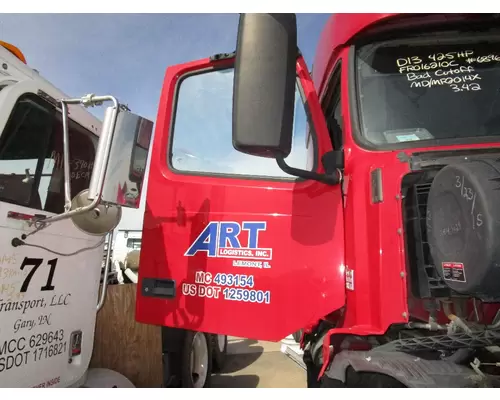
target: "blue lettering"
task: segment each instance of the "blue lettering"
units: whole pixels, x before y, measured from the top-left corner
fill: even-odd
[[[238,223],[232,222],[220,222],[219,248],[224,248],[228,247],[235,248],[241,248],[241,245],[239,241],[237,236],[239,235],[240,231],[240,227]],[[229,240],[229,246],[226,245]]]
[[[266,223],[264,222],[244,222],[243,224],[243,228],[244,230],[248,230],[249,234],[248,248],[253,249],[257,248],[258,246],[258,231],[261,230],[265,230],[266,228]]]
[[[199,251],[204,251],[208,253],[208,256],[215,257],[216,255],[216,246],[217,240],[218,222],[210,222],[194,242],[186,252],[185,255],[188,256],[192,256]]]
[[[225,252],[223,256],[228,256],[227,249],[241,249],[242,245],[238,237],[243,229],[248,232],[248,242],[245,248],[252,249],[259,249],[259,231],[266,231],[266,222],[260,221],[261,222],[249,221],[241,223],[235,222],[217,222],[213,221],[208,224],[194,241],[185,253],[184,256],[193,256],[199,251],[206,252],[209,257],[217,257],[220,249]],[[258,251],[256,257],[263,256]]]

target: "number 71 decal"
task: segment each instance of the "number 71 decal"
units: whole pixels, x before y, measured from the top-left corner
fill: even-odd
[[[28,266],[32,266],[32,268],[29,272],[24,280],[20,290],[21,294],[27,291],[30,284],[32,278],[37,270],[42,264],[44,260],[40,258],[33,258],[25,257],[20,267],[21,270]],[[58,260],[57,258],[48,261],[47,263],[50,267],[47,279],[46,284],[39,289],[42,291],[51,291],[55,288],[52,284],[53,279]]]

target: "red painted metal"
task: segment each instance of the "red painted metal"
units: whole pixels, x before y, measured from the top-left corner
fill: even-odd
[[[345,233],[345,255],[346,267],[354,272],[354,290],[347,290],[345,312],[339,326],[332,334],[348,333],[362,335],[384,334],[392,324],[407,322],[413,310],[409,308],[406,278],[406,255],[404,241],[404,228],[402,215],[401,186],[403,177],[410,172],[408,163],[401,162],[398,156],[404,153],[409,157],[414,153],[426,151],[474,148],[491,148],[492,144],[474,145],[462,145],[414,148],[400,151],[380,151],[374,152],[363,149],[354,141],[351,123],[345,123],[344,128],[344,140],[345,166],[344,175],[346,196],[344,209]],[[342,72],[341,97],[344,121],[351,121],[351,108],[349,96],[349,78],[347,62],[344,62]],[[377,168],[382,169],[384,202],[373,204],[370,188],[370,173]],[[347,49],[343,49],[338,56],[347,60]],[[419,315],[425,320],[429,315],[423,313]],[[415,302],[417,308],[419,303]]]
[[[398,13],[360,13],[356,14],[345,13],[341,14],[333,14],[326,23],[320,35],[313,65],[312,75],[317,93],[320,94],[324,91],[333,65],[343,48],[352,44],[356,39],[365,34],[371,34],[375,31],[386,30],[391,30],[410,27],[421,28],[426,24],[440,24],[455,21],[464,21],[471,18],[471,14],[420,14]]]
[[[345,311],[336,328],[329,335],[344,334],[371,335],[384,334],[392,324],[408,322],[410,315],[427,321],[428,313],[424,311],[421,301],[411,298],[411,294],[407,293],[406,272],[406,259],[401,198],[401,185],[403,177],[410,172],[408,163],[402,163],[397,156],[403,153],[407,155],[424,151],[481,148],[490,148],[492,144],[424,147],[401,151],[380,151],[374,152],[363,149],[354,141],[351,123],[351,106],[348,88],[355,83],[350,82],[348,50],[347,43],[356,35],[369,27],[403,14],[336,14],[329,19],[321,35],[313,69],[314,82],[320,99],[327,88],[328,78],[338,61],[342,59],[341,86],[341,98],[344,124],[345,190],[344,210],[345,232],[345,267],[354,272],[354,291],[347,290]],[[381,168],[383,179],[383,202],[374,205],[371,200],[370,173],[376,168]],[[483,322],[490,322],[494,314],[490,311]],[[433,16],[433,20],[446,17]],[[329,345],[329,340],[325,340],[325,345]]]
[[[160,101],[151,161],[143,229],[143,245],[141,249],[136,316],[139,322],[256,339],[276,341],[318,320],[345,303],[344,257],[344,226],[340,186],[332,187],[312,180],[293,183],[219,177],[205,177],[175,173],[167,165],[167,152],[175,89],[183,74],[215,66],[208,58],[198,61],[168,68]],[[227,258],[207,257],[204,253],[189,257],[183,255],[210,221],[267,221],[267,230],[259,233],[259,246],[272,249],[271,269],[244,268],[232,267],[232,260]],[[218,299],[183,295],[182,284],[194,284],[196,271],[209,272],[213,278],[217,273],[254,274],[255,290],[270,290],[271,304],[261,304],[224,300],[222,290]],[[332,149],[322,111],[304,60],[298,58],[297,69],[317,135],[318,155]],[[141,296],[140,289],[143,278],[175,279],[177,295],[171,300]]]
[[[160,103],[153,147],[144,221],[138,289],[144,277],[175,279],[177,291],[175,300],[163,300],[137,295],[137,320],[141,322],[265,340],[279,340],[292,332],[316,322],[340,308],[337,327],[329,332],[329,336],[353,334],[362,336],[384,334],[392,324],[407,322],[410,314],[426,320],[427,315],[419,303],[413,301],[410,309],[406,278],[406,260],[401,198],[401,180],[409,171],[408,163],[401,162],[397,155],[426,151],[488,147],[492,144],[463,145],[414,148],[410,150],[371,152],[360,147],[353,139],[349,93],[350,81],[347,43],[362,30],[397,14],[341,14],[330,18],[321,36],[314,65],[314,84],[301,57],[296,65],[311,113],[317,137],[319,156],[332,148],[316,92],[322,97],[332,68],[342,58],[341,97],[344,123],[344,184],[345,200],[341,198],[340,186],[328,186],[311,180],[297,183],[270,182],[177,174],[168,168],[166,154],[176,85],[183,74],[214,66],[208,59],[171,67],[167,71]],[[229,260],[202,256],[185,257],[184,252],[211,221],[267,221],[267,230],[260,235],[262,246],[273,249],[272,270],[254,270],[256,289],[271,290],[271,304],[253,304],[186,296],[182,295],[182,283],[194,283],[195,271],[235,273],[248,273],[234,270]],[[378,168],[382,171],[384,202],[373,204],[370,186],[371,172]],[[345,290],[345,268],[353,272],[354,290]],[[490,321],[494,311],[487,309],[485,313]]]
[[[344,13],[340,14],[333,14],[326,23],[320,35],[313,65],[312,75],[316,90],[319,94],[325,89],[325,85],[333,62],[338,57],[339,53],[345,45],[349,43],[351,39],[369,27],[390,18],[402,14],[388,13]]]

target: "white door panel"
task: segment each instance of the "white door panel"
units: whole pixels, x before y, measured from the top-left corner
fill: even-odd
[[[53,386],[67,386],[80,378],[88,366],[92,353],[100,272],[100,263],[95,261],[102,259],[103,245],[69,256],[62,256],[38,247],[24,246],[12,247],[12,239],[28,231],[8,226],[2,222],[9,211],[25,213],[33,210],[0,202],[0,284],[0,387],[29,387],[49,382],[58,382]],[[86,248],[93,247],[100,242],[100,238],[80,239],[54,231],[79,233],[69,220],[60,222],[27,238],[25,242],[67,254]],[[77,331],[82,331],[82,353],[69,362],[71,351],[70,335]],[[14,221],[25,226],[26,222]]]
[[[30,236],[34,229],[23,217],[37,214],[49,216],[64,212],[64,180],[62,164],[63,145],[60,112],[37,95],[36,87],[28,89],[29,83],[23,83],[0,91],[0,365],[0,387],[66,387],[79,380],[87,369],[92,353],[103,248],[103,238],[88,235],[78,229],[69,219],[58,221]],[[88,187],[98,138],[70,119],[70,164],[72,197]],[[81,332],[81,353],[73,354],[71,334]],[[14,247],[13,238],[22,239],[27,244]]]

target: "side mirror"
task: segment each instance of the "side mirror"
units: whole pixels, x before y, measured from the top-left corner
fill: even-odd
[[[64,151],[63,155],[64,171],[65,212],[54,216],[36,218],[37,231],[56,221],[70,218],[77,227],[88,234],[102,235],[113,230],[118,224],[122,216],[121,207],[139,208],[146,165],[151,139],[153,127],[153,122],[132,113],[112,96],[97,96],[90,94],[81,98],[67,99],[60,99],[62,111]],[[112,102],[113,106],[106,109],[89,187],[71,198],[70,166],[68,120],[68,105],[82,105],[89,107],[103,104],[103,102]]]
[[[296,77],[297,43],[297,27],[295,14],[241,14],[239,23],[236,52],[233,97],[233,146],[237,151],[257,156],[275,158],[286,158],[291,152]]]
[[[99,142],[94,170],[91,179],[89,191],[89,201],[100,196],[102,203],[116,205],[129,208],[139,208],[143,183],[153,127],[153,122],[121,108],[109,107],[106,111],[103,126],[103,133]],[[111,130],[111,144],[106,166],[105,149],[107,142],[104,129]]]

